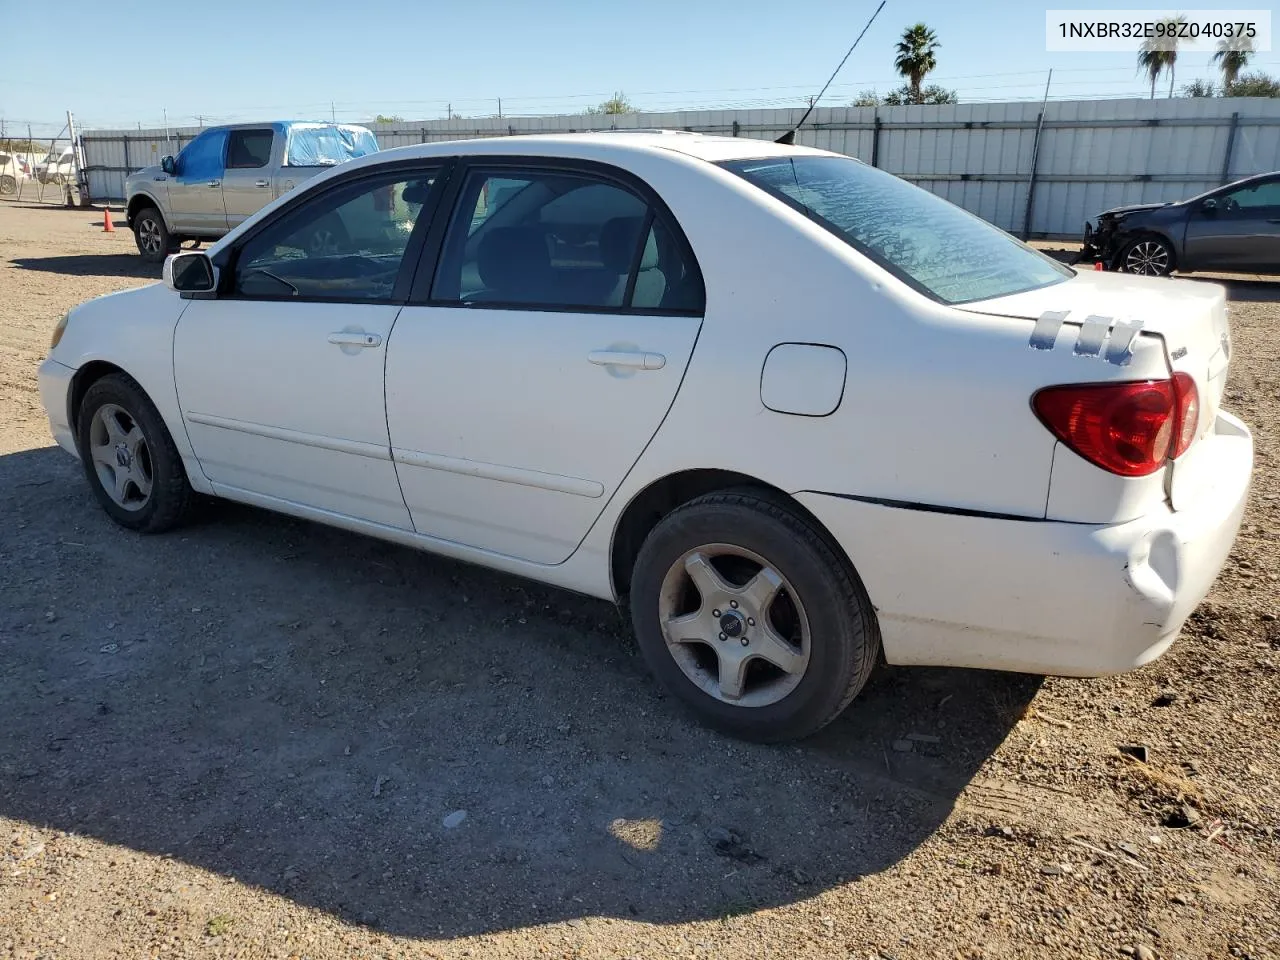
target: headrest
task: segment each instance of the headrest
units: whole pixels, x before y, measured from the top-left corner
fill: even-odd
[[[630,271],[640,230],[643,224],[643,217],[615,217],[605,222],[601,230],[599,241],[602,261],[607,270],[618,274],[624,274]]]
[[[537,294],[549,276],[551,264],[549,251],[542,232],[538,227],[520,226],[516,227],[496,227],[482,239],[477,252],[477,264],[481,280],[486,286],[502,292],[526,292],[531,295]]]

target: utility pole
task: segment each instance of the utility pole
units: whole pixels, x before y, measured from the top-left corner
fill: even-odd
[[[452,120],[452,115],[451,102],[447,106],[447,119]]]
[[[502,112],[501,97],[497,98],[498,112],[498,117],[502,119]]]
[[[331,121],[336,123],[336,113],[335,106],[333,101],[331,101]]]

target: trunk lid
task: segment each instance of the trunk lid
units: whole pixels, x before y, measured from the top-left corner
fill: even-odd
[[[1180,497],[1176,480],[1180,465],[1191,460],[1199,442],[1212,428],[1224,394],[1231,347],[1225,288],[1219,284],[1181,279],[1157,278],[1096,271],[1079,271],[1073,279],[1035,290],[966,305],[963,309],[979,313],[1036,319],[1048,311],[1068,311],[1066,325],[1081,324],[1090,316],[1140,323],[1140,335],[1155,335],[1162,338],[1171,372],[1187,372],[1195,381],[1201,404],[1195,440],[1185,455],[1173,463],[1174,484],[1170,488],[1176,510]],[[1110,371],[1082,372],[1081,380],[1127,380],[1123,366],[1105,365]]]

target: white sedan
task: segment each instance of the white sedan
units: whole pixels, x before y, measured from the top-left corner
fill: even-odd
[[[1195,282],[1072,271],[945,201],[848,156],[758,141],[663,132],[622,132],[440,143],[390,150],[340,166],[262,210],[207,251],[170,256],[161,284],[92,300],[61,320],[39,380],[55,440],[79,459],[102,507],[122,527],[153,534],[181,524],[198,494],[223,497],[474,562],[628,605],[642,652],[661,683],[708,723],[738,736],[776,741],[810,734],[836,717],[861,689],[878,660],[1086,676],[1134,669],[1165,652],[1227,558],[1244,509],[1253,458],[1250,430],[1220,407],[1231,348],[1223,288]]]

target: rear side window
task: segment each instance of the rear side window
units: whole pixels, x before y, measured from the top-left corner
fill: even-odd
[[[505,169],[498,171],[472,171],[465,182],[445,240],[431,296],[433,300],[528,308],[610,311],[702,312],[702,280],[691,258],[644,199],[619,184],[583,174],[547,170],[522,172]]]
[[[1053,284],[1074,276],[1073,272],[983,220],[942,199],[895,176],[849,158],[804,156],[728,162],[722,165],[811,218],[902,280],[942,303],[957,304],[1003,296]]]
[[[269,163],[275,133],[270,129],[261,130],[236,130],[229,133],[227,165],[228,169],[245,169],[265,167]]]

